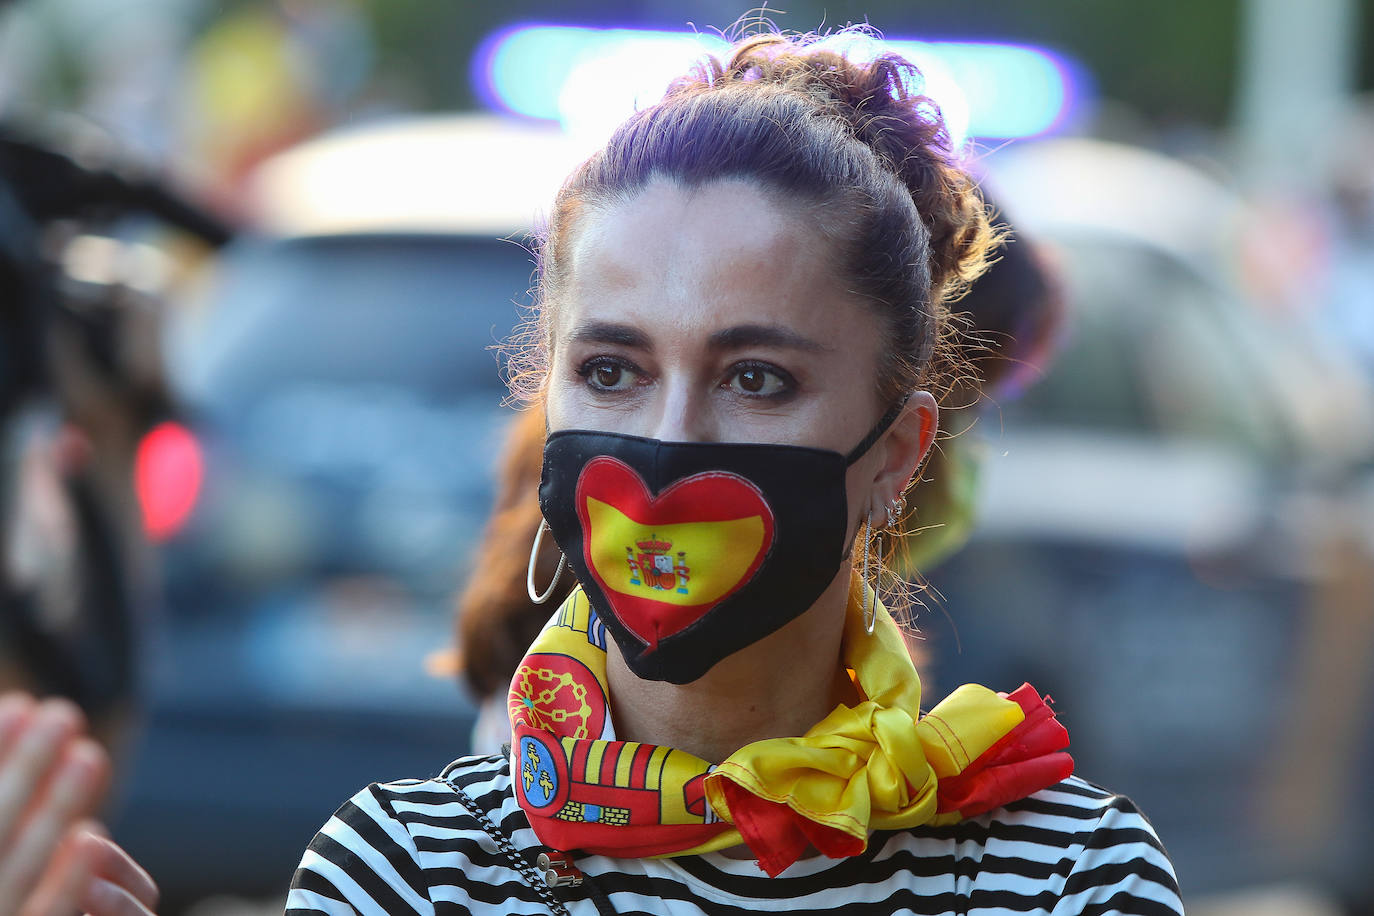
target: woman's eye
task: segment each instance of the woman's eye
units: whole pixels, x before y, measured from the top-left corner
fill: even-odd
[[[612,365],[603,365],[595,368],[592,373],[594,382],[600,387],[607,388],[614,388],[618,386],[624,374],[621,367]]]
[[[628,389],[635,384],[637,374],[633,369],[618,362],[605,360],[589,362],[578,371],[592,389],[602,391],[618,391]]]
[[[764,397],[780,395],[790,390],[791,382],[779,371],[759,366],[746,366],[736,369],[726,386],[747,395]]]

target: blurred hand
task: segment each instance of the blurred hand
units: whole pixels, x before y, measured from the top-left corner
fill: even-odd
[[[77,707],[64,700],[35,701],[22,693],[0,696],[0,916],[70,916],[81,911],[97,916],[149,916],[157,903],[157,890],[149,875],[105,835],[101,826],[89,820],[104,794],[109,775],[109,761],[100,746],[84,735],[84,721]]]

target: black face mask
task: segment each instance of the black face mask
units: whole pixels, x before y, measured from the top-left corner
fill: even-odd
[[[640,678],[682,684],[698,679],[721,659],[769,635],[811,607],[848,559],[846,469],[862,457],[900,414],[900,404],[889,411],[849,455],[822,449],[783,445],[731,443],[679,443],[604,432],[565,430],[550,433],[545,448],[539,498],[543,515],[591,603],[618,644],[629,668]]]

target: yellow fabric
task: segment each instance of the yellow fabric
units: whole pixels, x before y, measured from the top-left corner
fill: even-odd
[[[550,838],[582,820],[589,804],[607,812],[622,802],[603,793],[625,787],[624,809],[643,804],[645,789],[657,794],[655,823],[636,818],[596,843],[573,841],[571,846],[599,851],[634,848],[637,855],[686,855],[721,849],[744,842],[733,824],[724,786],[728,779],[757,797],[788,807],[816,823],[840,831],[866,846],[868,831],[958,822],[959,812],[938,814],[937,785],[940,778],[956,775],[1025,719],[1020,705],[983,687],[965,684],[923,717],[920,713],[921,686],[898,627],[878,601],[873,635],[865,631],[861,604],[866,588],[857,575],[852,578],[841,654],[862,699],[853,706],[840,705],[802,736],[758,741],[741,748],[717,766],[679,749],[654,748],[645,772],[627,770],[641,745],[614,740],[609,731],[610,715],[591,716],[593,705],[606,703],[605,654],[594,636],[595,617],[580,589],[575,590],[536,641],[520,670],[531,669],[528,685],[516,676],[511,695],[512,726],[520,745],[521,728],[532,728],[559,739],[547,748],[562,753],[572,786],[567,801],[556,812],[526,809],[540,838],[564,849]],[[701,785],[711,810],[689,811],[684,802],[694,781],[704,776]],[[601,759],[618,753],[616,774],[606,773]],[[589,713],[575,722],[558,711],[575,707]],[[585,727],[590,717],[606,724],[606,730]]]
[[[731,820],[721,781],[729,779],[755,795],[789,807],[812,821],[845,832],[865,843],[871,829],[893,829],[959,821],[958,813],[936,814],[938,778],[956,775],[1025,718],[1019,704],[979,685],[964,685],[924,716],[919,715],[921,692],[919,679],[894,621],[878,601],[873,635],[865,633],[860,604],[866,588],[855,575],[851,587],[842,655],[866,698],[856,706],[840,706],[801,737],[769,739],[749,744],[733,754],[706,778],[705,791],[712,808],[725,820]]]

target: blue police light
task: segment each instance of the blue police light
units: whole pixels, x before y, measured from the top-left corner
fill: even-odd
[[[660,97],[668,80],[704,54],[721,52],[729,43],[717,36],[696,33],[526,24],[514,26],[492,34],[479,47],[473,62],[473,80],[479,94],[490,107],[533,118],[559,120],[566,116],[565,109],[576,101],[567,99],[569,89],[593,79],[600,84],[603,79],[612,85],[596,86],[618,99],[645,89]]]
[[[494,33],[483,42],[473,60],[473,83],[487,107],[533,118],[559,121],[573,133],[602,134],[640,107],[660,99],[669,81],[705,54],[719,54],[729,45],[720,36],[698,33],[523,24]],[[843,44],[847,54],[877,53],[891,48],[921,68],[925,84],[918,88],[941,105],[956,143],[967,137],[1014,138],[1050,133],[1072,116],[1077,105],[1076,67],[1062,57],[1028,45],[979,42],[930,42],[878,38],[846,31],[825,40]]]
[[[1075,68],[1067,61],[1042,49],[1024,45],[980,42],[929,42],[888,41],[891,48],[921,66],[923,59],[939,60],[965,96],[969,112],[968,135],[985,138],[1021,138],[1049,133],[1066,121],[1075,105],[1075,82],[1071,74]]]

